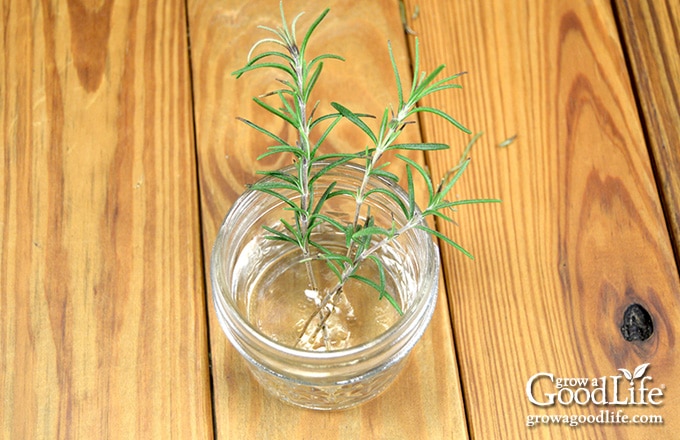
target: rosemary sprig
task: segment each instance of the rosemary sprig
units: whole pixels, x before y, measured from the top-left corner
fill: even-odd
[[[322,72],[325,60],[344,60],[339,55],[324,54],[307,61],[306,52],[312,34],[329,12],[325,9],[310,25],[299,45],[296,39],[296,26],[301,13],[288,25],[281,2],[281,26],[276,29],[260,26],[272,35],[255,43],[249,53],[247,65],[233,73],[237,77],[257,69],[271,69],[285,76],[276,80],[280,87],[253,99],[259,106],[294,127],[297,133],[296,139],[290,141],[253,122],[239,119],[275,142],[260,158],[275,154],[293,154],[296,172],[292,175],[276,171],[260,171],[271,179],[253,184],[250,188],[280,198],[294,214],[293,223],[281,218],[282,230],[265,226],[269,239],[292,243],[300,248],[307,270],[311,290],[319,289],[310,262],[315,258],[323,260],[337,279],[336,285],[325,293],[317,305],[317,311],[308,318],[298,339],[298,344],[306,337],[313,341],[325,328],[325,323],[334,311],[328,306],[339,298],[347,281],[353,279],[373,288],[401,314],[401,305],[387,290],[383,263],[376,255],[377,251],[410,229],[421,229],[446,242],[470,257],[470,253],[454,241],[424,224],[423,219],[429,215],[453,222],[445,212],[463,204],[493,202],[498,200],[483,199],[448,201],[447,196],[469,163],[468,153],[477,136],[472,139],[459,164],[435,187],[427,170],[405,155],[395,154],[406,166],[408,202],[404,203],[399,196],[383,188],[366,189],[371,177],[379,177],[398,182],[399,178],[385,169],[386,163],[380,163],[385,152],[393,150],[414,150],[427,151],[448,149],[448,145],[440,143],[396,143],[400,135],[419,113],[429,113],[442,118],[464,132],[471,133],[460,122],[439,109],[416,105],[425,97],[437,92],[462,87],[454,81],[463,73],[439,78],[445,67],[440,65],[430,73],[420,72],[420,50],[417,38],[415,42],[414,74],[407,94],[404,90],[391,45],[387,45],[397,87],[398,104],[395,109],[388,107],[383,112],[378,128],[374,131],[365,121],[370,115],[355,112],[336,102],[330,103],[336,112],[316,117],[318,102],[310,107],[311,94]],[[356,153],[319,154],[320,147],[343,118],[366,134],[370,143],[363,151]],[[315,200],[314,184],[319,178],[337,166],[352,161],[363,161],[365,170],[362,182],[356,191],[337,190],[333,183]],[[407,222],[400,226],[393,224],[388,228],[376,225],[369,211],[361,222],[362,205],[373,194],[379,193],[393,199],[403,212]],[[323,213],[323,206],[328,200],[339,195],[352,196],[356,202],[352,223],[345,224]],[[312,232],[323,223],[329,225],[345,235],[346,253],[339,254],[312,240]],[[415,201],[414,170],[424,180],[428,190],[429,201],[425,210],[419,210]],[[378,280],[368,279],[358,273],[359,266],[369,262],[377,266]],[[310,138],[311,129],[320,128],[325,125],[315,143]],[[254,55],[255,49],[264,44],[271,45],[273,49]],[[279,106],[274,106],[265,100],[269,97],[278,97]],[[285,196],[291,191],[300,196],[293,198]],[[318,321],[310,335],[308,330],[314,321]],[[321,168],[312,166],[322,161],[327,164]]]
[[[255,184],[251,188],[279,197],[277,190],[292,189],[300,193],[300,204],[296,204],[289,199],[284,201],[295,211],[296,229],[286,227],[302,251],[305,258],[310,255],[309,242],[313,226],[310,216],[310,210],[313,205],[313,195],[310,173],[319,145],[312,146],[309,137],[311,127],[322,121],[311,119],[313,112],[308,113],[308,102],[311,92],[323,69],[323,59],[343,59],[336,55],[328,54],[319,56],[307,62],[305,58],[307,44],[313,32],[330,10],[326,9],[309,27],[300,46],[296,42],[296,24],[302,13],[298,14],[289,27],[286,21],[282,3],[281,10],[282,27],[275,29],[259,26],[275,36],[257,41],[248,54],[249,61],[245,67],[235,72],[237,78],[247,72],[263,67],[283,71],[291,79],[278,81],[285,87],[266,94],[279,96],[282,107],[275,108],[256,96],[253,100],[266,110],[290,124],[298,131],[298,137],[296,143],[292,145],[263,127],[249,121],[242,121],[278,142],[263,156],[285,152],[295,155],[297,171],[297,178],[290,179],[279,174],[269,174],[283,181],[277,184]],[[264,43],[272,43],[282,47],[288,52],[268,51],[251,58],[254,49]],[[312,290],[318,288],[311,265],[307,262],[306,266]],[[337,121],[332,124],[324,135],[324,140]],[[279,240],[283,237],[275,235]]]

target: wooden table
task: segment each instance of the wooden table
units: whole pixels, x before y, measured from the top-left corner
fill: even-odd
[[[434,320],[395,384],[378,398],[359,408],[335,413],[319,413],[289,407],[269,398],[253,381],[218,326],[209,298],[208,255],[221,219],[260,166],[272,168],[283,163],[254,161],[268,142],[235,119],[261,116],[250,97],[268,91],[272,78],[255,73],[237,81],[229,73],[243,65],[249,47],[264,34],[254,26],[278,24],[277,0],[35,1],[3,0],[0,60],[1,171],[0,220],[0,435],[3,439],[188,438],[374,438],[378,439],[453,438],[671,438],[680,432],[680,333],[680,287],[677,261],[680,239],[680,5],[676,0],[546,1],[406,0],[403,14],[420,39],[424,70],[446,62],[448,72],[467,71],[462,90],[445,92],[422,104],[440,106],[474,130],[485,132],[456,191],[462,197],[500,197],[502,205],[467,207],[455,215],[459,226],[437,226],[476,254],[473,262],[444,245],[440,299]],[[289,17],[306,8],[301,27],[328,5],[332,10],[313,42],[318,48],[346,56],[347,63],[328,64],[317,93],[326,107],[335,99],[354,109],[376,114],[396,96],[386,48],[390,39],[402,72],[408,72],[415,38],[404,33],[398,0],[309,2],[286,0]],[[661,405],[532,404],[525,391],[530,377],[541,372],[567,378],[615,378],[646,363],[647,388],[659,388]],[[445,154],[417,156],[438,177],[456,160],[469,137],[437,120],[423,117],[407,136],[452,144]],[[528,416],[586,416],[619,411],[629,416],[663,416],[663,424],[540,423],[528,428]],[[647,340],[626,341],[621,333],[625,310],[635,302],[650,313],[655,331]],[[331,142],[332,148],[363,148],[366,140],[347,123]],[[557,386],[542,376],[531,389],[540,401]]]

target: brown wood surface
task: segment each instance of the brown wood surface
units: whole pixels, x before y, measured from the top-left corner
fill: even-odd
[[[211,308],[210,325],[217,438],[382,438],[386,439],[431,438],[465,438],[466,429],[445,294],[442,284],[439,304],[430,327],[411,355],[407,365],[393,385],[380,397],[358,408],[333,413],[304,410],[285,405],[266,394],[248,373],[245,363],[225,338]],[[203,229],[205,249],[209,250],[223,217],[245,184],[255,180],[255,169],[273,169],[289,163],[290,157],[257,163],[254,159],[270,145],[266,137],[235,120],[236,116],[259,121],[272,121],[265,126],[282,136],[292,135],[279,121],[274,121],[250,99],[276,87],[271,72],[254,72],[236,81],[229,73],[243,66],[251,45],[268,34],[254,28],[259,24],[274,27],[279,25],[278,1],[191,1],[189,9],[195,94],[196,129],[203,211]],[[404,76],[408,77],[408,54],[396,2],[386,0],[377,2],[333,1],[320,5],[299,1],[286,1],[286,10],[290,21],[299,11],[307,11],[299,26],[302,31],[327,5],[331,12],[310,44],[310,50],[341,54],[348,62],[327,62],[317,90],[317,98],[323,102],[319,111],[331,112],[330,100],[338,101],[356,111],[380,114],[386,105],[397,100],[386,40],[391,39]],[[366,141],[361,132],[347,124],[339,128],[327,147],[337,151],[356,151],[365,147]],[[415,126],[405,132],[406,140],[418,140],[419,132]]]
[[[138,2],[22,1],[3,0],[0,51],[1,176],[0,212],[0,439],[208,438],[212,431],[202,262],[193,143],[191,94],[184,8],[182,1]]]
[[[649,145],[657,172],[657,177],[668,223],[671,229],[676,256],[680,255],[680,172],[680,91],[679,79],[680,75],[680,2],[671,0],[657,1],[636,1],[618,0],[614,2],[634,78],[634,86],[638,94]]]
[[[470,173],[461,180],[458,190],[462,197],[495,196],[504,199],[503,205],[461,210],[458,217],[460,228],[442,227],[479,256],[474,264],[444,247],[445,270],[470,433],[473,438],[670,438],[680,429],[679,400],[673,397],[680,372],[680,357],[675,345],[680,315],[680,289],[677,272],[614,19],[609,2],[536,1],[532,2],[449,2],[420,0],[407,2],[408,12],[419,6],[419,17],[410,24],[423,40],[423,55],[435,54],[454,70],[469,70],[463,97],[446,95],[430,101],[460,116],[475,130],[484,130],[487,134],[474,153]],[[533,414],[598,414],[601,407],[576,405],[539,408],[530,404],[524,392],[528,378],[538,372],[551,372],[560,377],[597,377],[620,374],[618,368],[632,369],[647,361],[656,387],[667,383],[666,398],[662,407],[623,407],[628,414],[661,414],[664,425],[583,425],[576,429],[561,425],[526,428],[526,416]],[[656,329],[646,342],[625,342],[619,330],[624,309],[635,301],[650,311]],[[424,120],[424,139],[450,137],[451,143],[463,143],[461,136],[438,122]],[[430,160],[430,165],[436,174],[444,172],[447,161]],[[516,134],[516,141],[503,149],[497,144]]]
[[[263,393],[221,331],[210,303],[208,257],[218,226],[257,169],[284,166],[283,160],[254,161],[268,144],[267,139],[235,120],[237,116],[260,120],[264,113],[249,99],[272,88],[272,77],[259,71],[236,81],[229,73],[243,64],[251,44],[265,34],[256,25],[278,25],[278,0],[165,0],[145,3],[137,0],[2,0],[0,38],[0,161],[0,439],[141,438],[375,438],[379,439],[518,438],[673,438],[680,429],[680,359],[675,345],[680,315],[680,284],[669,229],[678,237],[679,106],[678,2],[593,1],[494,1],[405,0],[405,16],[421,40],[423,69],[445,62],[448,72],[468,71],[461,91],[448,91],[423,104],[439,106],[484,136],[473,151],[473,162],[455,190],[458,197],[500,197],[502,205],[466,206],[455,214],[459,226],[437,226],[477,256],[473,262],[444,245],[440,300],[433,321],[396,382],[381,397],[356,409],[324,414],[286,406]],[[303,9],[302,27],[327,6],[332,10],[312,43],[320,50],[345,55],[347,63],[328,62],[316,94],[326,111],[331,99],[376,115],[397,98],[385,43],[391,40],[405,79],[415,41],[403,34],[398,0],[309,2],[286,0],[289,19]],[[538,371],[578,379],[616,375],[649,362],[650,386],[664,387],[663,405],[657,407],[533,406],[525,395],[526,380]],[[453,148],[442,155],[414,156],[439,176],[455,163],[469,137],[434,119],[426,117],[406,133],[413,140],[449,142]],[[525,426],[527,415],[597,414],[601,409],[664,417],[663,425]],[[624,309],[634,301],[646,307],[654,321],[654,333],[648,341],[625,342],[620,331]],[[350,124],[342,124],[329,145],[334,150],[362,149],[366,140]],[[291,133],[275,121],[267,126],[284,136]]]

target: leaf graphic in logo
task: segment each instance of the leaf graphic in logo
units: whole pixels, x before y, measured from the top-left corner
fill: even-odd
[[[633,379],[637,379],[642,377],[644,374],[647,368],[650,364],[648,363],[644,363],[635,368],[633,375]]]
[[[621,368],[617,370],[620,371],[621,371],[626,379],[632,382],[633,376],[628,370],[624,368]]]

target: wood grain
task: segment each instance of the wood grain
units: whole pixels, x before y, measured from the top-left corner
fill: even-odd
[[[678,50],[680,46],[680,4],[675,1],[629,1],[621,0],[614,3],[626,49],[634,76],[634,86],[637,92],[643,115],[643,120],[650,149],[656,170],[657,180],[661,191],[666,217],[671,229],[676,256],[680,256],[680,85],[680,54]]]
[[[131,1],[3,1],[0,52],[0,129],[1,135],[0,252],[0,437],[10,439],[123,438],[206,438],[212,434],[204,290],[191,111],[191,95],[184,4],[179,1],[143,2]]]
[[[473,153],[472,164],[456,190],[461,197],[501,197],[502,206],[468,207],[456,214],[460,228],[444,226],[444,230],[477,256],[475,263],[444,247],[445,270],[470,432],[472,438],[672,438],[680,427],[679,400],[673,397],[680,360],[675,344],[680,318],[680,289],[678,275],[613,15],[609,2],[528,1],[520,3],[505,1],[494,2],[417,0],[406,2],[409,13],[419,6],[419,17],[410,23],[422,40],[426,70],[443,61],[454,71],[469,71],[462,94],[440,96],[424,103],[439,106],[486,135]],[[545,409],[530,404],[525,394],[526,381],[537,372],[550,372],[559,377],[600,377],[620,374],[618,368],[632,369],[647,361],[654,386],[668,386],[663,406],[607,407],[633,415],[661,414],[663,425],[582,425],[576,429],[563,425],[526,427],[528,414],[598,414],[602,408],[592,405],[555,406]],[[625,342],[620,331],[624,309],[633,302],[643,305],[652,315],[655,331],[647,341]],[[453,145],[463,145],[467,139],[438,121],[426,119],[422,121],[424,139],[448,139]],[[452,159],[428,161],[435,174],[442,174]],[[518,138],[504,149],[497,145],[515,134]]]
[[[396,382],[380,397],[358,408],[340,412],[320,413],[287,406],[265,394],[248,373],[245,363],[231,346],[222,332],[211,308],[210,325],[213,369],[215,415],[218,438],[373,438],[380,439],[419,438],[465,438],[466,429],[445,295],[443,289],[432,324],[412,354],[408,364]],[[269,145],[266,138],[235,120],[237,116],[262,122],[267,116],[252,102],[251,97],[267,92],[274,86],[269,73],[254,72],[236,81],[229,74],[245,63],[247,53],[254,42],[266,35],[255,28],[258,24],[275,27],[279,24],[278,1],[196,1],[189,1],[189,12],[194,79],[197,136],[205,250],[210,249],[220,223],[245,184],[255,180],[255,170],[261,168],[272,169],[288,163],[275,158],[258,164],[255,159]],[[396,100],[396,91],[387,53],[387,40],[391,38],[400,67],[408,73],[408,54],[400,23],[397,3],[385,0],[376,2],[348,1],[330,1],[322,6],[302,1],[287,1],[285,5],[290,20],[301,10],[307,11],[300,21],[301,30],[327,6],[331,8],[331,13],[319,29],[310,47],[344,56],[347,63],[327,63],[317,89],[317,98],[323,101],[319,111],[330,112],[330,100],[336,100],[354,110],[380,114],[385,105]],[[366,141],[361,133],[347,124],[340,127],[328,145],[333,150],[355,151],[364,148]],[[269,118],[268,128],[282,136],[289,136],[288,128]],[[408,135],[412,141],[420,137],[415,126]]]

